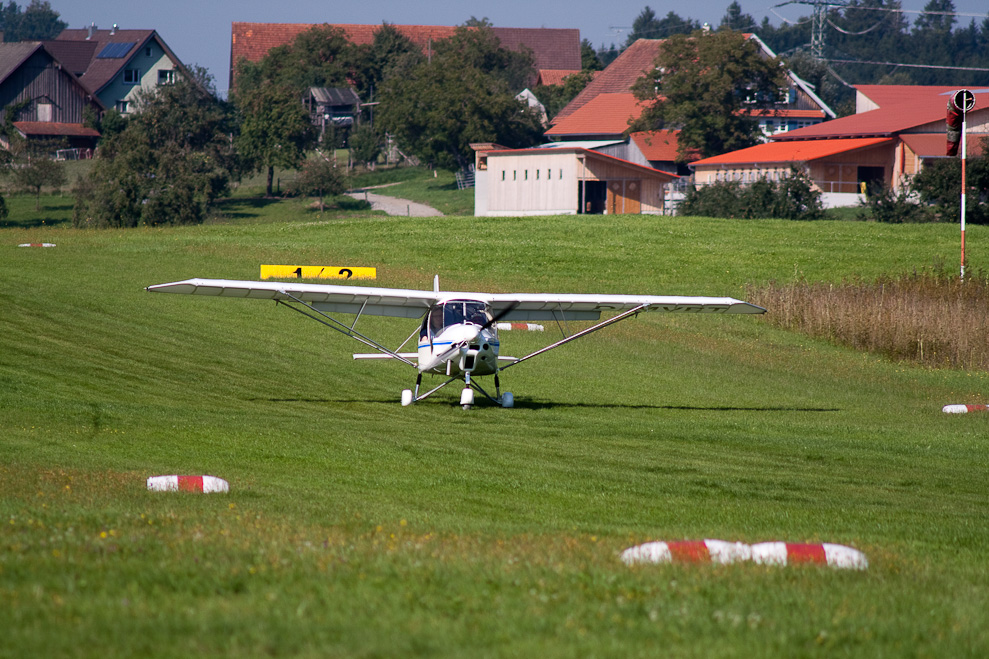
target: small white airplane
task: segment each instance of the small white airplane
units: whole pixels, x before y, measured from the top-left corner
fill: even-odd
[[[341,285],[226,280],[222,279],[193,279],[150,286],[145,290],[153,292],[274,300],[372,348],[378,352],[353,355],[355,359],[382,359],[397,360],[418,370],[415,388],[402,390],[401,402],[404,407],[424,399],[452,382],[464,380],[460,403],[465,410],[473,407],[475,390],[501,407],[513,407],[514,399],[510,392],[501,393],[499,374],[506,369],[641,312],[760,314],[766,309],[733,298],[717,297],[562,294],[498,294],[440,291],[437,275],[432,291]],[[498,321],[557,321],[564,335],[563,339],[520,358],[499,355]],[[356,324],[362,315],[423,318],[419,327],[394,351],[356,331]],[[568,335],[564,323],[568,321],[598,321],[603,311],[619,313],[590,327]],[[447,380],[430,391],[420,394],[423,373],[447,376]],[[495,395],[491,395],[475,382],[475,377],[494,375]],[[329,314],[356,314],[351,324],[337,320]],[[413,337],[418,337],[417,352],[401,352]]]

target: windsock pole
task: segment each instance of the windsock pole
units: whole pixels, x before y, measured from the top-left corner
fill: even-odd
[[[963,106],[962,113],[961,144],[961,195],[960,214],[961,212],[960,225],[961,234],[960,241],[961,248],[960,267],[960,279],[964,281],[965,269],[965,238],[966,216],[966,176],[967,144],[966,135],[967,111]]]

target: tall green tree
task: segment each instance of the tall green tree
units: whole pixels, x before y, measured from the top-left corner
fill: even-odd
[[[551,119],[582,91],[593,78],[593,73],[587,70],[566,76],[560,85],[539,85],[532,91],[546,109],[547,117]]]
[[[392,77],[384,82],[376,121],[399,140],[400,145],[427,163],[453,170],[464,168],[474,161],[470,142],[498,142],[507,146],[528,146],[537,140],[542,131],[539,118],[515,97],[517,81],[532,75],[531,58],[526,55],[503,50],[491,29],[483,27],[474,28],[460,27],[451,38],[436,43],[433,56],[417,65],[408,75]]]
[[[367,102],[372,102],[383,81],[393,75],[402,75],[416,66],[425,57],[420,47],[392,25],[385,23],[375,32],[372,43],[354,47],[350,60],[352,74],[351,78],[361,97]]]
[[[60,19],[59,13],[53,10],[47,0],[33,0],[23,10],[12,0],[0,9],[0,29],[3,33],[3,40],[7,42],[49,40],[54,39],[69,25]]]
[[[236,140],[237,151],[243,160],[245,167],[252,171],[266,171],[266,194],[270,197],[273,193],[274,167],[294,168],[301,164],[308,149],[314,146],[317,135],[299,95],[291,87],[269,84],[248,93],[238,90],[236,101],[240,122],[240,132]]]
[[[195,224],[203,222],[212,210],[218,197],[226,191],[236,163],[229,136],[232,131],[230,110],[197,81],[196,76],[140,94],[137,103],[139,111],[130,118],[122,131],[101,143],[99,154],[88,176],[77,184],[73,221],[76,226],[95,227],[125,227],[173,224]]]
[[[715,32],[698,31],[689,36],[675,35],[662,43],[655,64],[655,72],[639,79],[633,89],[637,97],[649,105],[633,126],[634,130],[651,130],[659,128],[679,128],[679,157],[684,159],[693,148],[707,157],[755,145],[760,139],[758,123],[748,110],[776,107],[780,100],[780,90],[787,86],[785,71],[778,58],[765,59],[760,49],[739,32],[728,30]]]
[[[604,68],[591,42],[587,38],[581,41],[580,53],[581,51],[581,67],[582,71],[598,71]]]
[[[353,65],[354,49],[342,29],[328,25],[318,25],[297,35],[291,44],[275,47],[256,63],[243,59],[236,64],[237,72],[234,96],[253,95],[258,90],[272,85],[292,90],[301,101],[302,95],[309,87],[348,87]]]
[[[743,13],[740,4],[734,0],[728,5],[726,13],[722,18],[718,28],[719,30],[752,31],[757,25],[755,19],[749,14]]]
[[[10,174],[15,185],[33,193],[36,198],[36,211],[41,209],[41,192],[43,187],[60,187],[66,183],[67,179],[64,162],[55,161],[50,155],[63,146],[59,141],[36,141],[17,138],[10,141],[10,149],[13,160]]]
[[[659,23],[656,12],[647,5],[632,22],[632,29],[627,38],[623,48],[626,48],[640,39],[654,39],[661,38]]]

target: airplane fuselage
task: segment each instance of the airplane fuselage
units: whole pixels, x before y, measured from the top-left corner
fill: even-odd
[[[491,323],[492,317],[488,306],[484,301],[457,299],[445,301],[431,308],[424,319],[418,343],[418,369],[422,372],[453,376],[469,373],[475,376],[490,375],[497,371],[500,344],[496,327]]]

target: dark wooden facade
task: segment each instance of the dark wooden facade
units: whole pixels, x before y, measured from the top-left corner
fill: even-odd
[[[19,112],[16,120],[20,121],[82,124],[84,117],[84,108],[89,106],[98,117],[105,109],[98,99],[73,75],[65,70],[41,44],[36,42],[0,44],[0,122],[5,120],[6,108],[12,104],[27,100],[31,102]]]

